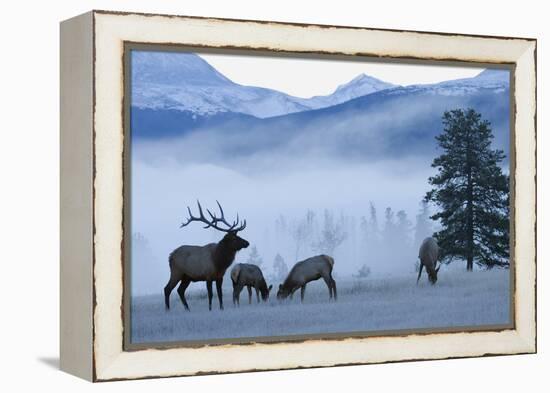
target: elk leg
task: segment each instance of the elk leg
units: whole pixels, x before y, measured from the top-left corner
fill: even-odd
[[[301,297],[301,301],[303,304],[305,293],[306,286],[305,284],[301,286],[301,294],[300,292]]]
[[[249,303],[250,304],[251,304],[252,292],[251,286],[247,286],[248,293]]]
[[[421,276],[422,270],[424,266],[421,262],[420,264],[419,271],[417,279],[417,285],[419,281],[419,280]]]
[[[260,299],[259,290],[258,288],[255,288],[257,299],[257,303],[260,303]]]
[[[323,278],[328,288],[329,292],[329,299],[332,299],[333,297],[333,288],[332,281],[333,281],[331,277],[329,276],[324,276]]]
[[[331,275],[332,288],[333,292],[333,297],[336,302],[337,299],[337,293],[336,284],[335,280],[334,280]]]
[[[239,297],[240,293],[239,286],[237,283],[233,282],[233,302],[234,306],[237,306],[239,303]]]
[[[187,311],[189,311],[189,307],[187,302],[185,298],[185,291],[189,285],[190,284],[190,280],[186,277],[184,277],[181,281],[181,282],[177,290],[177,291],[184,306]]]
[[[224,309],[223,304],[223,296],[222,287],[223,279],[218,279],[220,280],[216,280],[216,287],[220,310],[222,310]]]
[[[240,306],[240,294],[244,286],[237,284],[235,292],[236,302],[237,306]]]
[[[206,281],[206,285],[208,294],[208,303],[209,309],[211,312],[212,304],[212,299],[213,295],[212,286],[212,281]]]
[[[164,289],[165,301],[165,306],[167,310],[170,308],[169,302],[169,298],[172,291],[176,286],[178,282],[178,280],[173,277],[172,276]]]

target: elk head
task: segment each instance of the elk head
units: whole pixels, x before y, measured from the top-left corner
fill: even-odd
[[[427,271],[429,280],[432,285],[436,283],[437,281],[437,275],[441,267],[441,262],[440,262],[438,267],[434,269],[435,268],[428,268],[427,266]]]
[[[223,209],[218,201],[216,201],[220,211],[220,217],[218,217],[209,210],[207,208],[206,210],[211,219],[207,219],[204,215],[203,210],[198,200],[197,202],[199,213],[198,217],[193,216],[191,209],[187,207],[189,215],[187,221],[181,224],[180,228],[185,226],[194,221],[205,223],[204,229],[213,228],[222,232],[226,233],[222,240],[218,243],[231,250],[238,251],[249,246],[249,242],[237,235],[238,232],[244,230],[246,227],[246,219],[241,224],[238,214],[236,220],[231,224],[228,223],[225,218]],[[224,227],[219,226],[223,223]]]
[[[287,288],[282,284],[280,284],[278,290],[277,295],[277,299],[280,300],[286,299],[290,294],[290,290]]]
[[[260,288],[260,291],[263,302],[268,301],[270,292],[272,288],[272,284],[271,286],[270,284],[268,288],[267,285],[264,285],[264,286]]]

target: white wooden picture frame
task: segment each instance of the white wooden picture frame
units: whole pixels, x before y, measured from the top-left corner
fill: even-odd
[[[532,353],[536,350],[536,39],[495,37],[329,26],[97,11],[92,11],[61,23],[61,333],[61,369],[91,381],[100,381],[346,365],[418,360]],[[239,343],[158,348],[125,348],[124,257],[124,168],[125,146],[124,123],[124,47],[131,43],[252,51],[368,57],[391,61],[399,60],[507,65],[513,70],[512,84],[511,181],[511,253],[513,281],[513,325],[505,329],[479,331],[415,332],[368,337],[306,338],[298,341]]]

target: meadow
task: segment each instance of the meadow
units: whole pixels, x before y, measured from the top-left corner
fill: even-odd
[[[274,286],[268,302],[258,304],[254,295],[249,306],[246,288],[241,294],[241,307],[235,307],[232,303],[232,291],[230,279],[226,277],[224,284],[224,311],[219,310],[217,299],[214,295],[212,311],[208,311],[205,282],[191,284],[186,295],[191,311],[185,311],[175,290],[171,295],[171,310],[165,310],[161,287],[158,295],[132,297],[131,312],[131,343],[156,343],[165,342],[314,334],[391,331],[404,329],[408,330],[497,325],[507,325],[510,320],[510,271],[497,269],[471,272],[441,269],[437,285],[431,286],[424,275],[417,286],[415,273],[399,276],[371,277],[361,279],[352,277],[336,279],[338,290],[338,301],[329,301],[328,289],[322,280],[308,284],[304,304],[300,303],[299,290],[292,300],[278,301],[275,296],[278,283],[273,282]]]

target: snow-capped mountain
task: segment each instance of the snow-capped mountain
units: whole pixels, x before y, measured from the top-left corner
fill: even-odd
[[[473,87],[494,89],[503,88],[508,88],[510,83],[510,74],[509,70],[503,69],[486,69],[475,77],[441,82],[440,85],[445,86],[455,85],[458,86],[469,86]]]
[[[180,86],[184,85],[205,86],[217,86],[231,84],[231,81],[224,76],[200,57],[191,53],[175,52],[139,51],[132,51],[131,63],[132,81],[135,84],[140,85],[144,83],[155,84],[162,86]]]
[[[471,78],[456,79],[433,84],[427,84],[413,85],[402,87],[397,87],[386,92],[392,94],[398,95],[403,94],[409,94],[417,91],[432,94],[437,94],[451,96],[460,96],[469,95],[483,91],[490,90],[496,93],[502,92],[509,88],[509,84],[510,72],[507,70],[491,69],[486,69],[476,76]]]
[[[357,97],[392,87],[393,85],[363,74],[346,84],[339,86],[332,94],[325,96],[317,96],[307,99],[291,96],[271,89],[241,85],[233,82],[224,76],[200,57],[194,53],[172,52],[136,51],[132,53],[132,106],[142,109],[153,109],[176,110],[190,112],[200,116],[229,112],[246,114],[261,118],[277,116],[335,105]]]
[[[308,109],[292,97],[273,90],[255,87],[242,86],[233,82],[224,76],[197,55],[191,53],[173,52],[134,51],[132,55],[132,106],[143,109],[164,109],[191,112],[197,115],[210,115],[222,112],[231,112],[248,114],[261,118],[285,114]]]
[[[382,157],[420,156],[433,158],[436,147],[435,136],[442,132],[442,116],[445,111],[460,108],[473,108],[490,122],[495,135],[494,146],[509,154],[509,115],[510,111],[509,70],[486,70],[475,77],[422,85],[391,87],[354,98],[335,105],[265,118],[230,112],[217,113],[210,116],[199,116],[192,112],[169,109],[159,110],[132,108],[132,130],[135,140],[187,140],[198,135],[210,135],[211,140],[219,141],[224,150],[205,156],[226,155],[242,158],[251,151],[268,153],[280,149],[289,150],[297,156],[304,157],[313,153],[341,159],[373,160]],[[348,91],[357,83],[350,83],[336,90],[334,94]],[[307,153],[312,140],[316,140],[315,151]],[[178,145],[177,155],[183,154],[182,145]],[[193,155],[193,151],[185,151],[185,156]],[[354,82],[367,81],[364,77]]]
[[[359,97],[394,87],[395,85],[380,80],[365,74],[361,74],[349,82],[341,85],[331,94],[326,96],[317,96],[304,100],[303,104],[313,109],[319,109],[339,104],[350,100]]]

